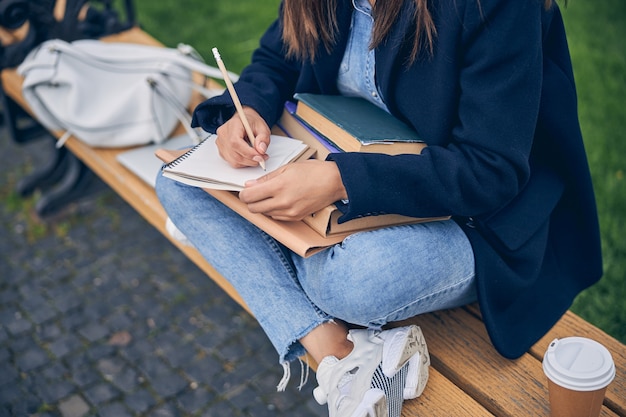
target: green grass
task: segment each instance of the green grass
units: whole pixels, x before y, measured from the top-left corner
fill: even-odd
[[[605,275],[601,282],[583,293],[576,300],[572,310],[626,344],[626,184],[624,177],[626,169],[626,42],[626,0],[606,0],[598,1],[570,0],[568,7],[563,9],[571,51],[579,96],[580,117],[597,197],[602,235]],[[194,46],[210,64],[214,64],[211,52],[211,47],[218,47],[226,65],[231,71],[240,72],[247,63],[265,28],[275,18],[279,0],[190,0],[182,2],[171,0],[135,0],[139,21],[146,31],[154,35],[169,47],[183,42]]]
[[[196,48],[209,64],[215,64],[211,50],[214,46],[218,48],[225,64],[229,70],[239,73],[250,61],[251,53],[258,45],[260,36],[277,15],[279,0],[193,0],[181,2],[177,0],[135,0],[138,20],[142,27],[168,46],[175,46],[180,42],[189,44]]]
[[[579,113],[595,189],[601,227],[605,275],[599,283],[579,296],[572,307],[574,311],[623,342],[626,342],[626,184],[624,176],[626,169],[626,69],[626,3],[622,0],[606,0],[595,2],[572,0],[563,11],[567,29],[579,97]]]

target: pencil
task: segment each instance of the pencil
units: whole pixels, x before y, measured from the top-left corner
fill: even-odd
[[[240,118],[241,119],[248,137],[248,142],[250,146],[254,147],[254,138],[255,138],[248,120],[243,110],[241,103],[223,62],[217,48],[215,46],[212,51],[218,66],[223,75],[224,80]],[[266,169],[265,162],[263,160],[258,163],[264,170]]]

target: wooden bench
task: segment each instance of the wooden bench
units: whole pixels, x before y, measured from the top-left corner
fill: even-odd
[[[567,313],[550,332],[522,357],[514,361],[501,357],[491,345],[477,306],[473,306],[427,314],[408,321],[421,326],[428,344],[432,362],[429,384],[420,398],[406,402],[402,416],[458,417],[501,416],[519,417],[524,416],[549,416],[547,384],[541,364],[543,354],[552,339],[572,336],[583,336],[599,341],[609,349],[616,363],[617,374],[607,393],[601,416],[626,416],[626,350],[624,345],[571,312]],[[121,165],[115,156],[126,149],[97,149],[87,146],[75,138],[70,138],[64,145],[136,210],[245,309],[249,311],[242,299],[229,283],[193,249],[172,238],[165,228],[166,215],[153,189]],[[21,78],[13,68],[2,72],[1,79],[5,93],[28,111],[21,93]],[[135,43],[158,44],[157,40],[136,28],[108,39]],[[61,132],[52,132],[59,137]]]

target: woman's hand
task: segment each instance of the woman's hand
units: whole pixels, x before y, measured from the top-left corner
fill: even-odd
[[[299,220],[336,201],[347,198],[346,190],[343,185],[339,171],[335,163],[331,162],[314,160],[291,163],[258,179],[247,182],[245,188],[239,195],[240,200],[247,204],[250,211],[256,213],[262,213],[275,219],[288,221]]]
[[[243,108],[252,130],[256,138],[249,138],[251,143],[255,146],[250,146],[247,140],[247,136],[242,121],[237,113],[229,120],[217,129],[217,135],[216,144],[218,148],[220,156],[233,167],[238,168],[249,166],[258,166],[261,161],[269,159],[266,152],[270,142],[270,129],[267,124],[255,110],[250,107],[243,106]]]

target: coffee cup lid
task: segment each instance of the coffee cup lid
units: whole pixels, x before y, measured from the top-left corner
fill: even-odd
[[[555,383],[568,389],[579,391],[592,391],[603,388],[609,384],[615,376],[615,366],[610,353],[603,345],[591,339],[580,337],[569,337],[561,339],[556,339],[551,342],[544,356],[543,367],[546,376]]]

